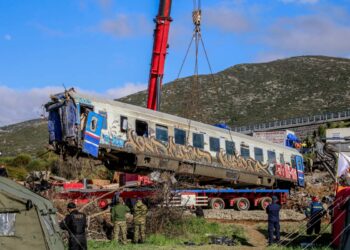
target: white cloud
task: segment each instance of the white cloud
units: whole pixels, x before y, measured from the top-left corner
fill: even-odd
[[[1,98],[0,113],[0,127],[5,125],[12,124],[27,120],[39,118],[45,112],[42,105],[49,101],[49,96],[63,91],[63,87],[53,86],[49,86],[41,88],[34,88],[27,90],[16,90],[0,84],[0,94]],[[77,88],[76,91],[90,95],[108,99],[113,99],[118,98],[143,90],[147,88],[147,84],[139,83],[127,83],[120,87],[109,89],[104,93],[98,93],[94,91],[88,91]]]
[[[255,61],[256,63],[260,63],[274,61],[274,60],[283,59],[287,57],[285,54],[280,53],[276,53],[268,51],[265,51],[260,53],[256,56]]]
[[[110,19],[106,19],[100,22],[96,27],[91,30],[93,30],[109,34],[115,37],[129,37],[147,33],[148,34],[152,34],[152,27],[151,23],[144,15],[136,14],[126,15],[128,14],[117,14],[116,18]]]
[[[350,50],[350,43],[348,42],[350,39],[350,25],[335,20],[335,18],[325,15],[320,14],[316,15],[301,16],[290,18],[285,18],[277,20],[270,28],[267,32],[264,41],[274,49],[275,53],[288,52],[288,54],[294,53],[303,54],[317,54],[339,56],[344,56],[348,54]]]
[[[290,3],[305,4],[315,4],[319,2],[319,0],[281,0],[282,2],[287,4]]]
[[[12,40],[12,36],[9,34],[5,34],[3,38],[8,41]]]
[[[247,31],[251,28],[251,24],[248,18],[244,14],[244,10],[238,11],[233,9],[227,6],[221,6],[214,8],[203,9],[203,20],[204,24],[213,27],[220,29],[225,32],[243,32]]]
[[[126,96],[143,90],[147,89],[147,84],[139,83],[126,83],[125,85],[119,88],[115,88],[109,89],[106,91],[107,96],[108,96],[115,99],[116,98],[118,98]]]
[[[22,121],[35,118],[39,118],[42,113],[42,104],[48,101],[49,93],[53,93],[57,92],[62,91],[62,88],[54,87],[48,87],[40,89],[34,88],[27,91],[20,91],[9,88],[5,86],[0,86],[1,105],[0,106],[0,126],[8,124],[16,123]]]

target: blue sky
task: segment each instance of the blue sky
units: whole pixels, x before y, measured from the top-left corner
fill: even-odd
[[[158,0],[62,0],[58,1],[46,0],[0,0],[0,94],[6,97],[0,107],[0,125],[37,117],[41,111],[40,104],[44,102],[50,92],[61,90],[63,85],[68,87],[73,86],[80,90],[113,98],[129,94],[147,88],[154,26],[153,19],[157,12]],[[214,73],[236,64],[261,62],[293,56],[315,54],[350,58],[350,0],[221,0],[202,0],[202,34]],[[165,70],[164,83],[176,78],[192,34],[193,27],[191,17],[194,1],[186,0],[173,0],[169,47]],[[180,77],[193,74],[193,49]],[[200,55],[200,74],[210,73],[202,51]],[[17,109],[19,99],[32,100],[26,111]]]

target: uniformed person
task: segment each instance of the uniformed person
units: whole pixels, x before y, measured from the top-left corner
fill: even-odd
[[[4,165],[0,165],[0,176],[4,177],[8,177],[7,171]]]
[[[69,245],[68,249],[71,250],[86,250],[87,248],[87,244],[85,230],[87,225],[86,216],[84,213],[79,212],[76,208],[76,207],[75,203],[71,202],[67,205],[67,209],[69,213],[70,214],[66,215],[65,219],[60,222],[60,228],[64,230],[67,230],[69,234]]]
[[[279,214],[281,207],[277,202],[278,202],[278,198],[274,195],[272,198],[272,203],[268,205],[266,209],[266,213],[268,214],[268,241],[269,245],[279,241],[280,239],[280,219]],[[277,238],[274,238],[274,234],[275,236]]]
[[[119,239],[122,244],[127,244],[127,233],[126,214],[130,213],[130,209],[124,203],[123,199],[119,198],[116,202],[116,205],[112,207],[111,212],[111,220],[114,225],[114,240],[118,242]]]
[[[144,243],[145,239],[145,238],[146,218],[148,209],[147,209],[146,205],[144,205],[141,198],[139,197],[138,196],[137,201],[134,207],[134,213],[133,217],[134,227],[134,238],[133,242],[136,243]]]
[[[319,202],[319,200],[317,196],[312,197],[312,201],[308,209],[308,211],[307,215],[309,219],[307,226],[307,234],[310,235],[315,231],[316,235],[320,233],[321,225],[321,220],[324,215],[325,211],[325,210],[321,202]]]

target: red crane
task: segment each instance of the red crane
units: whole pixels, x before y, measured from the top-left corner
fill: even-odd
[[[156,26],[154,32],[154,40],[150,73],[149,79],[148,94],[147,109],[158,110],[160,105],[160,100],[162,80],[164,72],[164,68],[166,55],[168,46],[168,37],[171,19],[170,15],[171,7],[172,0],[160,0],[158,14],[155,19]]]
[[[168,37],[171,19],[170,15],[171,7],[172,0],[160,0],[158,14],[155,19],[156,26],[154,32],[154,39],[150,73],[149,79],[148,94],[147,109],[158,110],[160,106],[160,100],[162,80],[164,72],[164,68],[166,55],[168,46]],[[147,183],[151,183],[148,177],[135,174],[130,174],[124,173],[125,183],[130,183],[134,182],[146,184]]]

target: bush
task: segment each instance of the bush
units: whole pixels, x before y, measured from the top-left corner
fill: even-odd
[[[32,160],[27,166],[28,171],[42,171],[47,169],[48,167],[48,163],[41,160],[40,160],[34,159],[36,160]]]
[[[18,180],[23,181],[25,180],[28,173],[26,169],[22,167],[12,167],[8,166],[7,169],[7,173],[8,171],[9,178]]]
[[[31,162],[32,158],[29,154],[20,154],[14,158],[11,163],[11,166],[18,167],[25,167]]]

